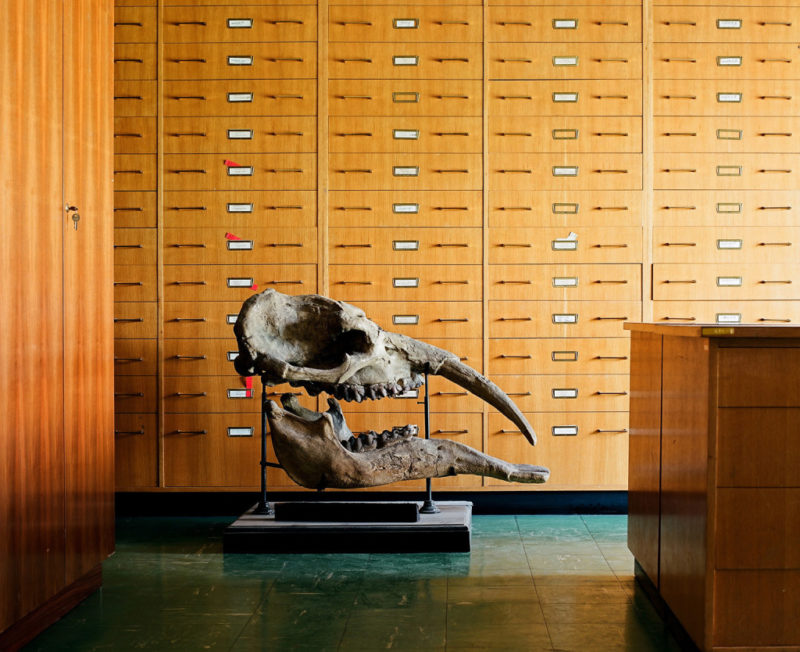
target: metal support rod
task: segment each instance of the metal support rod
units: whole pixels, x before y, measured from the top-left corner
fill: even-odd
[[[420,509],[420,513],[425,514],[435,514],[441,512],[432,498],[432,485],[431,478],[426,478],[426,498],[423,505]],[[426,371],[424,378],[424,402],[423,400],[424,409],[425,440],[430,439],[430,409],[429,396],[428,375]]]
[[[262,377],[261,414],[261,458],[260,462],[261,470],[261,491],[258,504],[253,513],[260,515],[271,515],[272,511],[267,499],[267,468],[269,464],[267,461],[267,433],[268,429],[267,420],[267,411],[266,409],[268,400],[267,396],[266,385]]]

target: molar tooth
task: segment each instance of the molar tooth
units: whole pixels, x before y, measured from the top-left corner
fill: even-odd
[[[344,385],[342,388],[342,393],[345,401],[352,401],[354,396],[353,394],[352,387],[348,385]]]
[[[343,440],[340,442],[343,447],[344,448],[349,451],[352,451],[352,447],[351,440],[349,439],[347,440]]]
[[[358,438],[354,438],[352,448],[354,453],[355,452],[360,452],[362,451],[364,447],[364,443],[361,438],[362,437],[356,437]]]
[[[318,384],[309,383],[305,385],[306,392],[311,396],[316,396],[321,393],[322,389]]]
[[[374,434],[370,431],[359,437],[359,440],[363,440],[365,450],[372,450],[376,448],[377,444],[376,439]]]
[[[414,424],[409,424],[411,425],[406,426],[409,430],[412,436],[418,436],[419,432],[419,428],[418,426]]]
[[[377,397],[377,386],[375,385],[370,385],[367,389],[367,396],[368,396],[370,400],[375,400]]]
[[[386,398],[388,395],[388,393],[385,385],[381,384],[377,385],[378,390],[377,390],[381,397]]]

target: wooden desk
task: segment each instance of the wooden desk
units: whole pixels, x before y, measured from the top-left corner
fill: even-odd
[[[631,376],[628,545],[636,559],[638,577],[656,591],[700,649],[797,650],[800,645],[800,327],[625,324],[631,332]]]

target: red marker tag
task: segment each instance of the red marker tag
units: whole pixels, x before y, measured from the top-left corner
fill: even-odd
[[[258,290],[258,285],[254,283],[251,287],[251,290],[256,291]]]
[[[227,159],[224,160],[224,165],[228,167],[239,167],[241,166],[237,163],[231,160]]]
[[[253,376],[249,376],[244,378],[245,387],[248,389],[252,389],[253,385]]]
[[[229,232],[225,232],[225,239],[233,241],[237,241],[241,240],[241,238]]]

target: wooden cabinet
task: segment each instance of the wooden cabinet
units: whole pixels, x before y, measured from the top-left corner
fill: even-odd
[[[629,498],[629,546],[637,561],[637,573],[668,607],[697,646],[702,650],[795,648],[800,642],[797,608],[800,561],[792,544],[797,528],[798,475],[792,465],[797,457],[798,398],[796,387],[800,347],[800,331],[796,327],[708,326],[629,324],[632,333]]]

